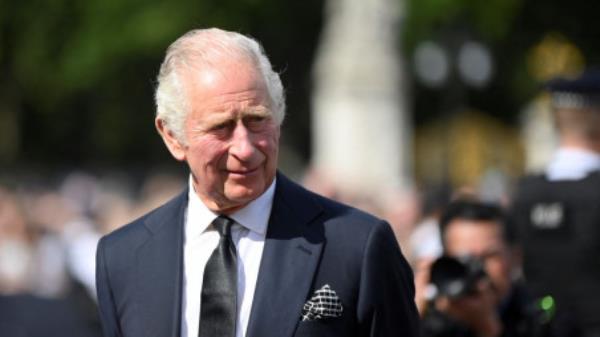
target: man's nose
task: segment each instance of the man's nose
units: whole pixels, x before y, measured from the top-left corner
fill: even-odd
[[[245,126],[242,121],[239,121],[236,126],[233,132],[231,140],[230,153],[234,156],[243,161],[250,159],[256,150],[252,142],[252,135]]]

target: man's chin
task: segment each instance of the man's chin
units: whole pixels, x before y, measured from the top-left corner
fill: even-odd
[[[248,203],[259,197],[263,192],[256,189],[245,189],[241,190],[236,190],[226,194],[227,199],[236,204],[241,204]]]
[[[232,184],[233,186],[226,187],[225,193],[225,197],[234,204],[246,204],[252,201],[260,196],[267,188],[262,184],[255,184],[248,186],[249,185]]]

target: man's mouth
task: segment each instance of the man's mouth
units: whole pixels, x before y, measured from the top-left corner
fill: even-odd
[[[252,174],[258,171],[258,167],[256,168],[251,169],[233,170],[227,170],[228,173],[232,175],[245,176]]]

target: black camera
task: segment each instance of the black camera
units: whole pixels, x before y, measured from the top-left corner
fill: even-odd
[[[479,259],[469,256],[458,258],[447,256],[442,256],[432,263],[430,274],[430,280],[427,292],[428,299],[432,300],[441,296],[446,296],[452,298],[457,298],[477,293],[477,283],[482,279],[487,277],[484,269],[483,262]]]

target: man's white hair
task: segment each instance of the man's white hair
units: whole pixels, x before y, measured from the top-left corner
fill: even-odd
[[[168,129],[172,131],[179,141],[185,143],[184,122],[190,109],[181,78],[182,74],[188,71],[203,71],[203,69],[215,69],[223,59],[228,59],[238,61],[250,61],[255,65],[262,75],[269,95],[273,117],[279,126],[284,119],[286,106],[283,88],[279,74],[275,72],[262,47],[256,40],[235,32],[230,32],[215,28],[193,30],[183,35],[168,47],[165,58],[160,68],[155,96],[157,118],[162,119]]]

